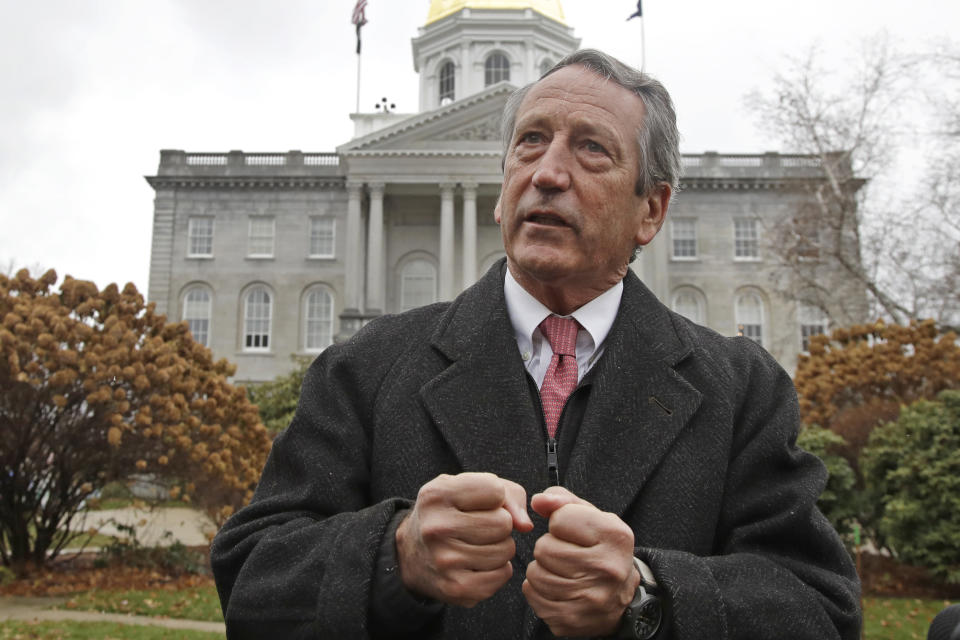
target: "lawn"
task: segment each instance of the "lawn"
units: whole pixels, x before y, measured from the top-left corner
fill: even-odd
[[[950,601],[906,598],[883,598],[869,597],[864,599],[865,640],[922,640],[926,638],[930,623],[936,614],[952,603]]]
[[[209,621],[223,621],[214,586],[203,586],[172,591],[164,590],[91,591],[73,595],[65,607],[80,610],[91,610]],[[950,605],[950,601],[941,600],[902,598],[880,598],[870,597],[864,599],[865,617],[865,639],[870,640],[904,640],[925,639],[931,621],[938,612]],[[123,636],[121,638],[138,638],[142,636]],[[6,636],[0,636],[0,640],[5,640]]]
[[[0,640],[186,640],[222,640],[224,634],[189,630],[178,630],[152,626],[142,626],[100,622],[79,622],[69,621],[47,622],[6,621],[0,623]]]
[[[67,603],[60,608],[93,611],[221,622],[222,618],[215,588],[209,584],[196,586],[183,584],[150,589],[91,589],[71,594]],[[129,626],[110,623],[32,623],[7,621],[0,623],[0,640],[29,639],[45,640],[50,639],[72,640],[101,639],[126,640],[149,640],[164,638],[191,640],[209,640],[223,637],[215,633],[173,630],[156,627]],[[865,640],[924,640],[933,616],[952,603],[947,599],[885,598],[869,597],[864,599]]]
[[[125,590],[119,591],[93,590],[75,594],[60,608],[78,610],[141,615],[146,616],[163,616],[174,618],[218,622],[222,623],[223,619],[215,587],[193,587],[184,589],[172,590],[157,589],[145,590]]]

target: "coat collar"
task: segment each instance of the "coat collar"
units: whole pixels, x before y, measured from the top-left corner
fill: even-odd
[[[693,351],[678,336],[669,312],[631,271],[625,279],[620,311],[607,339],[604,354],[590,373],[594,387],[563,480],[568,489],[602,509],[622,515],[700,403],[701,396],[673,368]],[[534,406],[507,312],[503,292],[504,260],[452,303],[432,336],[431,344],[450,361],[449,366],[423,386],[420,393],[425,406],[465,471],[491,471],[533,490],[542,490],[545,462],[545,437],[538,408]]]

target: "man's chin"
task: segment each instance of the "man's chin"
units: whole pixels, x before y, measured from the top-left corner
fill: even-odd
[[[556,250],[538,250],[515,256],[511,261],[513,274],[519,279],[518,271],[524,276],[548,284],[560,282],[576,272],[574,266],[569,259],[569,254]]]

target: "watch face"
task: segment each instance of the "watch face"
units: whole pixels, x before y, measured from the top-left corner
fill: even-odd
[[[660,625],[662,612],[659,601],[655,598],[650,599],[642,602],[633,610],[633,623],[634,637],[640,639],[651,638],[657,631]]]

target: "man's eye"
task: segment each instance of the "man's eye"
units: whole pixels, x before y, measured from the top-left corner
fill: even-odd
[[[540,143],[543,139],[541,134],[536,132],[529,132],[520,136],[519,142],[525,144],[536,144]]]
[[[587,140],[584,146],[588,152],[595,153],[606,153],[606,149],[600,144],[591,140]]]

